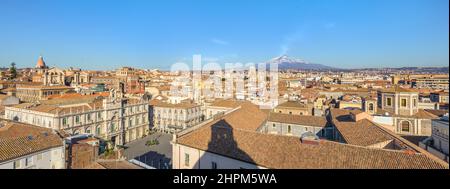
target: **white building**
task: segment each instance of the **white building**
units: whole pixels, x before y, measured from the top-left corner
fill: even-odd
[[[65,169],[65,153],[63,139],[55,132],[50,129],[41,128],[34,126],[2,120],[0,124],[0,169]]]
[[[432,134],[431,136],[420,143],[420,146],[425,149],[432,154],[448,162],[449,162],[449,123],[448,114],[439,119],[436,119],[432,121]]]
[[[155,99],[150,101],[150,121],[152,124],[152,129],[154,129],[163,132],[172,133],[177,132],[198,124],[204,120],[203,110],[202,110],[201,106],[189,100],[185,100],[174,102],[176,101],[169,102]]]

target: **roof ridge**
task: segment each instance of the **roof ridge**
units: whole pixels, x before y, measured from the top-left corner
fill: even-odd
[[[384,128],[380,125],[372,121],[370,121],[380,129],[396,138],[418,152],[418,153],[422,154],[431,159],[439,163],[440,164],[446,165],[448,169],[449,164],[446,162],[436,157],[427,151],[423,149],[409,141],[398,135]]]

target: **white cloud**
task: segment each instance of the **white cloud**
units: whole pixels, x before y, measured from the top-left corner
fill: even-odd
[[[211,39],[211,42],[216,44],[223,45],[227,45],[230,43],[226,41],[220,39],[214,38],[215,39]]]

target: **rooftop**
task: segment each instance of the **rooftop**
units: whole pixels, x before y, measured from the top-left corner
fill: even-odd
[[[418,93],[418,91],[413,89],[400,87],[401,86],[395,85],[397,86],[394,86],[390,88],[386,88],[379,90],[383,93]]]
[[[71,87],[62,85],[56,86],[51,86],[35,85],[23,85],[15,87],[18,89],[45,89],[43,90],[48,89],[74,89]]]
[[[49,129],[41,128],[38,127],[20,123],[3,120],[0,121],[4,124],[0,129],[0,161],[7,161],[12,159],[44,150],[56,147],[63,146],[63,140],[58,134],[54,133]]]
[[[281,104],[280,104],[275,108],[286,108],[301,109],[307,108],[307,104],[302,103],[294,101],[288,101],[286,102],[285,102]]]
[[[271,112],[269,115],[268,121],[275,122],[284,123],[288,123],[301,125],[312,126],[320,127],[324,127],[327,125],[327,121],[325,117],[313,116],[294,115],[278,113]]]
[[[266,134],[241,129],[237,129],[223,125],[213,124],[215,125],[206,125],[191,132],[181,136],[177,139],[177,143],[183,145],[217,154],[268,168],[289,169],[293,169],[297,168],[304,169],[320,169],[327,168],[350,169],[364,169],[368,168],[381,169],[448,169],[448,164],[435,161],[422,154],[416,153],[407,153],[398,151],[370,148],[321,140],[318,144],[314,144],[302,143],[300,139],[296,137]]]
[[[221,100],[216,100],[212,102],[209,106],[217,107],[232,108],[236,108],[240,106],[241,103],[242,105],[242,101],[232,99],[228,99],[224,100],[220,99]]]

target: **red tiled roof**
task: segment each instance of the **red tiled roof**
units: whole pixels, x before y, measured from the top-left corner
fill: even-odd
[[[217,154],[253,164],[269,168],[286,169],[322,169],[326,168],[345,169],[366,169],[370,168],[375,169],[447,169],[448,165],[437,162],[424,155],[416,153],[406,153],[399,151],[369,148],[321,140],[318,145],[302,143],[298,137],[265,134],[239,129],[235,129],[226,125],[221,124],[219,125],[206,125],[191,132],[181,136],[177,139],[177,143],[183,145]]]

